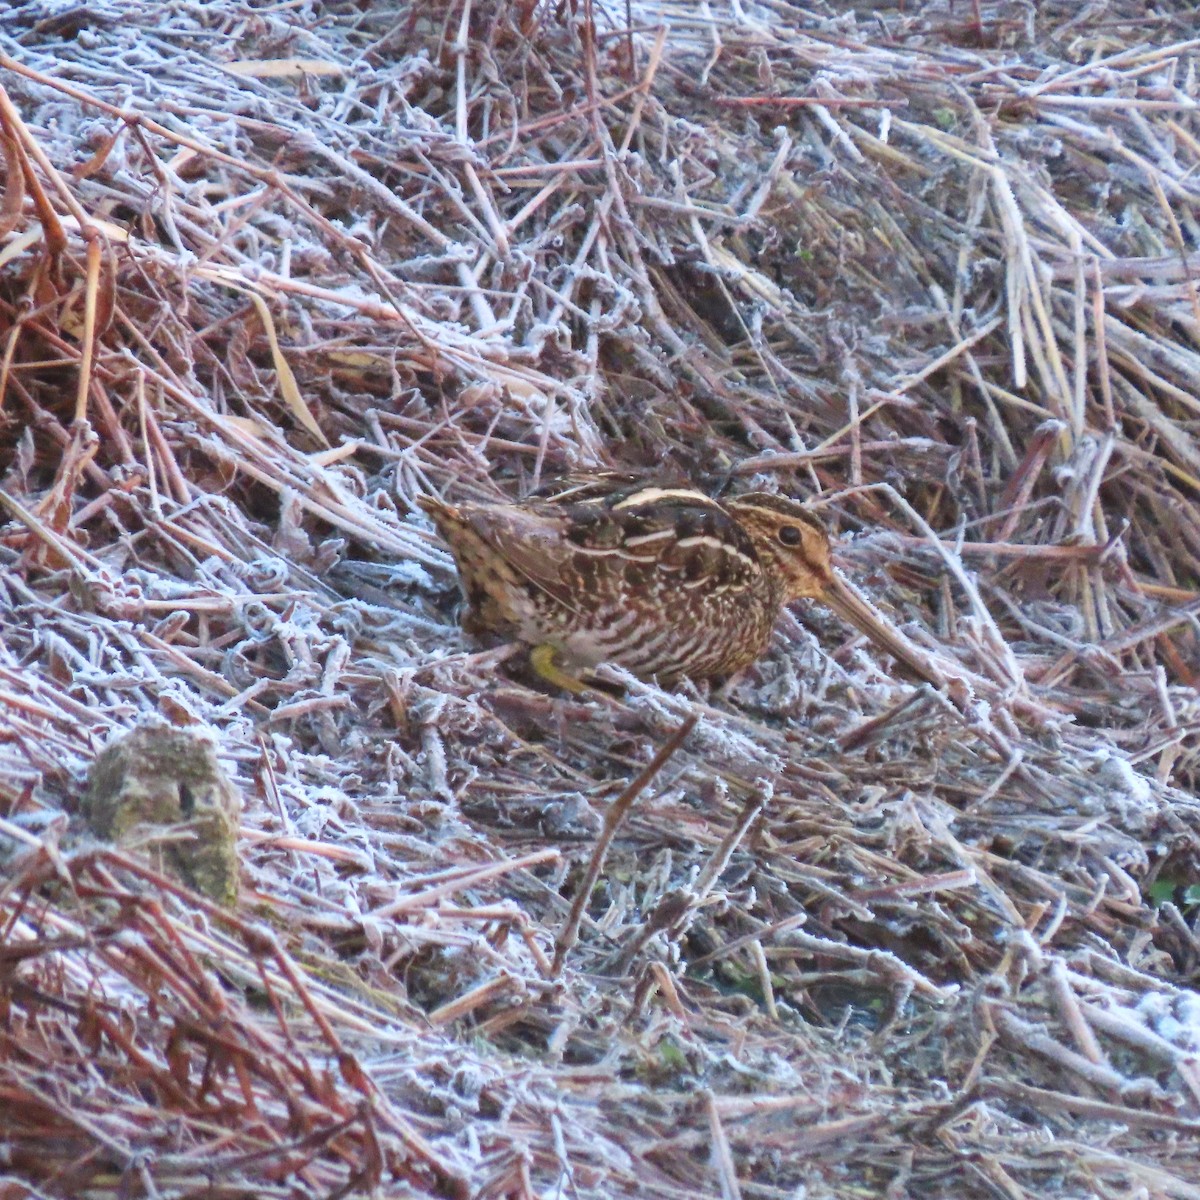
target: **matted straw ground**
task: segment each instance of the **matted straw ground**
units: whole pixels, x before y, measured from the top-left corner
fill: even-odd
[[[97,0],[8,4],[0,15],[2,464],[0,1192],[14,1196],[932,1197],[1200,1197],[1200,1006],[1197,616],[1200,611],[1200,42],[1191,3],[788,4],[778,0],[689,3],[266,3]],[[663,689],[625,677],[623,697],[567,699],[527,685],[506,649],[469,645],[454,623],[454,570],[412,496],[516,497],[556,472],[606,466],[810,497],[842,537],[842,568],[944,681],[923,685],[816,606],[786,616],[767,659],[722,690]],[[242,792],[240,903],[224,911],[80,829],[79,796],[98,749],[151,716],[206,732]]]

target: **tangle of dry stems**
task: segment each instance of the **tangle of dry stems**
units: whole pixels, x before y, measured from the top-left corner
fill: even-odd
[[[274,5],[96,0],[85,7],[21,2],[0,13],[0,153],[0,506],[0,1121],[5,1195],[904,1196],[1200,1195],[1200,943],[1197,938],[1200,548],[1200,47],[1190,3],[795,5],[781,1]],[[409,502],[419,491],[519,495],[553,472],[598,465],[809,495],[842,535],[842,568],[935,675],[924,685],[816,610],[790,614],[765,662],[717,694],[626,680],[623,697],[585,702],[542,695],[506,673],[509,650],[468,646],[453,624],[451,561]],[[149,718],[206,730],[242,791],[242,900],[224,910],[78,827],[87,766],[104,743]]]

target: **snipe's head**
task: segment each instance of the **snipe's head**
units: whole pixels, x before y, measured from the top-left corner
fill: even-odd
[[[806,597],[821,597],[834,580],[829,538],[821,522],[798,501],[770,493],[749,493],[724,501],[724,507],[750,536],[760,561],[777,581],[785,603]]]

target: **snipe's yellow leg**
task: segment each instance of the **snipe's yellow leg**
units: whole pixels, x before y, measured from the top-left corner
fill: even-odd
[[[557,648],[548,643],[541,643],[531,650],[529,658],[530,664],[535,673],[547,683],[569,692],[574,695],[579,695],[589,690],[588,685],[576,676],[566,671],[559,665]]]

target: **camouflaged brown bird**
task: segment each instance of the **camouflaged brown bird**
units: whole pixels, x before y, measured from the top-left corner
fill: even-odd
[[[819,520],[795,499],[759,492],[718,500],[692,488],[656,485],[599,475],[517,503],[451,504],[432,497],[417,498],[456,557],[468,609],[463,625],[471,633],[493,632],[533,645],[532,665],[549,681],[572,690],[581,688],[576,672],[606,661],[644,677],[703,679],[730,675],[763,656],[782,606],[802,597],[823,597],[837,609],[829,538]],[[858,626],[863,614],[843,611]]]

